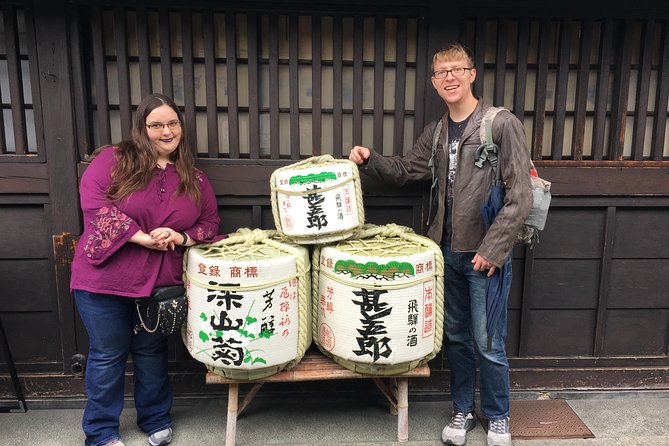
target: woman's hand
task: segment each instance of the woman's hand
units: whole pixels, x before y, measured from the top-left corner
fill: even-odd
[[[169,244],[161,240],[157,239],[146,233],[141,230],[139,230],[130,238],[130,242],[138,244],[148,249],[153,249],[161,251],[167,251]]]
[[[180,233],[170,228],[166,227],[160,227],[152,230],[149,234],[152,239],[156,240],[159,246],[164,246],[166,251],[168,249],[174,250],[176,245],[182,245],[185,241]]]

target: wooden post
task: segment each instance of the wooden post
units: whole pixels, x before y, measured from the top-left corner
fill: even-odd
[[[236,439],[236,428],[238,404],[239,384],[235,383],[230,383],[228,393],[228,406],[226,430],[226,437],[225,446],[234,446]]]
[[[409,434],[408,429],[408,378],[402,377],[397,379],[397,402],[398,442],[407,442]]]

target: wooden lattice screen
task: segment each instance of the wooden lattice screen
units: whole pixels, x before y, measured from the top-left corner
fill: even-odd
[[[474,50],[479,77],[475,85],[476,94],[497,105],[506,105],[524,122],[534,159],[559,160],[659,161],[669,159],[669,129],[667,125],[669,88],[669,19],[660,18],[616,20],[610,19],[565,19],[496,18],[476,17],[468,20],[462,31],[462,38]]]
[[[113,9],[93,6],[80,10],[79,26],[84,46],[83,68],[88,71],[91,86],[83,85],[90,94],[89,103],[81,105],[90,115],[90,132],[83,128],[79,140],[85,142],[84,152],[104,143],[130,137],[131,110],[150,91],[168,93],[185,110],[190,135],[196,135],[197,156],[205,158],[295,159],[327,153],[341,158],[353,144],[366,144],[388,153],[400,153],[411,144],[424,125],[422,107],[427,75],[426,48],[423,20],[416,12],[401,11],[391,15],[355,13],[285,13],[182,8],[178,10],[117,7]]]

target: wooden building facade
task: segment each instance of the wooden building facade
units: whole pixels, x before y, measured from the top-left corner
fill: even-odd
[[[273,228],[268,177],[274,169],[317,154],[346,157],[351,146],[361,144],[388,155],[406,153],[427,123],[441,116],[445,107],[430,85],[430,58],[437,48],[458,40],[475,51],[475,95],[510,109],[524,122],[528,144],[541,176],[553,182],[553,200],[547,225],[536,248],[516,247],[507,344],[514,390],[577,389],[668,389],[669,380],[669,7],[664,0],[647,0],[615,6],[603,1],[560,2],[554,6],[522,1],[439,2],[434,0],[305,1],[185,2],[52,0],[48,2],[5,0],[0,14],[0,313],[27,397],[82,396],[81,357],[87,350],[87,339],[69,292],[69,268],[76,240],[82,229],[77,186],[88,155],[99,145],[129,137],[133,109],[150,91],[170,94],[184,111],[199,165],[215,186],[224,233],[242,227]],[[364,179],[366,216],[370,223],[398,223],[421,231],[427,210],[427,188],[419,184],[398,190]],[[190,358],[178,338],[171,341],[171,369],[178,394],[203,393],[204,366]],[[431,362],[432,378],[416,384],[414,391],[438,394],[448,389],[448,366],[441,354]],[[14,392],[0,352],[0,399]]]

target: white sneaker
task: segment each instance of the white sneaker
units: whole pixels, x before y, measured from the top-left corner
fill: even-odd
[[[169,444],[172,440],[172,429],[173,428],[169,427],[162,430],[156,432],[152,434],[148,438],[148,443],[152,446],[160,446]]]
[[[511,446],[512,442],[511,441],[510,427],[509,418],[507,417],[502,419],[493,421],[489,421],[487,440],[487,446]]]
[[[453,412],[451,419],[446,427],[442,430],[442,441],[447,445],[458,446],[462,446],[466,444],[466,434],[476,426],[476,420],[472,412],[467,413],[463,412]]]

